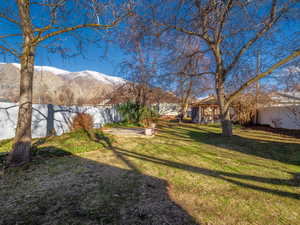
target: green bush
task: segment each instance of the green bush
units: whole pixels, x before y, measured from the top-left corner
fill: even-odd
[[[144,126],[149,126],[151,122],[154,122],[158,117],[158,113],[154,110],[146,106],[142,106],[133,102],[129,101],[128,102],[118,105],[117,110],[121,115],[123,119],[123,123],[124,122],[131,124],[144,124]]]
[[[121,114],[123,121],[124,122],[133,123],[137,123],[140,121],[139,118],[139,107],[141,107],[137,104],[129,101],[128,102],[121,104],[117,106],[117,111]]]
[[[103,126],[106,127],[111,128],[116,127],[142,127],[143,125],[139,123],[131,123],[124,121],[122,122],[118,122],[108,123]]]

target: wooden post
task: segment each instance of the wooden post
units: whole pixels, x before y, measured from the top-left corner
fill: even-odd
[[[203,111],[202,106],[199,106],[199,118],[198,123],[202,123],[203,113]]]
[[[214,123],[215,110],[215,106],[213,106],[212,109],[212,123]]]

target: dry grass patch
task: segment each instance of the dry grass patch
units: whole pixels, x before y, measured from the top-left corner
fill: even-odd
[[[217,225],[276,224],[300,224],[300,215],[299,211],[300,201],[300,140],[293,137],[259,130],[235,128],[233,138],[220,137],[220,128],[216,126],[199,126],[191,124],[179,124],[163,122],[160,127],[157,136],[151,139],[127,138],[119,137],[109,144],[101,132],[98,141],[88,139],[83,133],[73,133],[47,140],[36,148],[41,151],[66,152],[72,155],[54,154],[59,157],[39,154],[35,161],[26,168],[7,171],[0,179],[0,200],[2,204],[0,211],[1,215],[7,215],[0,219],[0,224],[138,224],[213,224]],[[6,141],[0,149],[4,150],[10,144]],[[81,143],[79,149],[74,149],[76,143]]]

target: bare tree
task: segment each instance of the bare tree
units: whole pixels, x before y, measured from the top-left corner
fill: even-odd
[[[215,87],[221,114],[222,131],[224,136],[232,136],[232,129],[229,108],[234,99],[242,93],[247,87],[270,74],[280,67],[296,59],[300,54],[300,46],[295,44],[299,39],[299,35],[295,35],[299,32],[298,17],[299,1],[289,0],[280,1],[274,0],[251,1],[241,0],[233,0],[223,1],[219,0],[209,1],[193,0],[195,1],[176,0],[165,2],[163,6],[152,4],[151,6],[155,23],[162,28],[161,32],[170,31],[173,36],[175,31],[186,35],[200,38],[203,44],[199,50],[205,52],[211,59],[211,69],[203,72],[214,75],[215,79]],[[254,52],[258,47],[265,51],[265,56],[262,60],[263,68],[262,72],[250,74],[244,73],[242,69],[245,62],[252,64]],[[228,84],[231,80],[237,84],[235,89],[228,88]],[[295,22],[293,29],[288,32],[286,28],[287,24]],[[162,12],[171,12],[166,14]]]
[[[42,1],[22,0],[10,1],[6,0],[1,3],[0,14],[1,21],[12,27],[10,34],[4,34],[0,36],[0,48],[2,53],[8,53],[19,59],[21,66],[19,110],[16,133],[13,148],[9,155],[8,160],[9,165],[14,166],[24,164],[30,160],[31,137],[32,101],[32,93],[34,66],[35,56],[39,47],[48,47],[51,51],[55,50],[66,55],[70,54],[61,45],[65,41],[79,40],[83,35],[81,31],[85,29],[92,29],[96,32],[92,36],[94,41],[98,39],[99,35],[95,35],[100,31],[112,28],[118,24],[128,13],[122,15],[112,7],[112,4],[108,2],[97,1],[79,0],[70,2],[65,0],[48,0]],[[14,37],[15,43],[11,41]],[[79,46],[83,43],[79,41]],[[100,21],[104,21],[103,25]]]
[[[127,36],[126,42],[121,37],[120,44],[127,51],[128,55],[126,59],[122,64],[122,70],[127,76],[128,84],[127,82],[127,87],[130,91],[132,96],[134,96],[134,101],[142,107],[145,106],[149,106],[150,102],[149,101],[153,92],[153,88],[157,86],[158,69],[159,53],[155,37],[151,34],[151,27],[146,20],[139,16],[135,15],[129,19],[127,29],[122,31],[122,37],[124,32]]]
[[[72,90],[71,90],[67,87],[66,86],[64,92],[60,93],[58,97],[58,102],[59,104],[57,105],[70,106],[75,105],[75,103],[74,94]]]
[[[180,109],[179,120],[182,121],[182,120],[186,115],[190,104],[194,101],[200,96],[207,93],[212,89],[211,80],[209,77],[203,76],[198,77],[196,76],[188,76],[181,74],[176,77],[175,80],[177,83],[175,91],[176,95],[180,100]]]
[[[202,72],[205,71],[209,68],[209,62],[208,58],[204,56],[203,52],[199,51],[200,47],[199,45],[201,44],[198,38],[187,36],[182,35],[177,38],[175,44],[171,45],[171,53],[167,57],[165,64],[166,70],[166,74],[170,75],[169,82],[174,84],[174,91],[180,100],[181,107],[179,117],[180,121],[185,117],[189,105],[193,99],[203,94],[208,91],[212,88],[211,82],[212,80],[209,74],[198,75]],[[170,45],[167,46],[170,48]]]

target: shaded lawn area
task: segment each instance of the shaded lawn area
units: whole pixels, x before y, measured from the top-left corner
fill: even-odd
[[[36,140],[34,161],[24,168],[7,170],[0,178],[0,215],[0,224],[148,224],[225,224],[300,224],[300,140],[293,137],[260,130],[237,128],[234,131],[235,136],[228,138],[221,137],[219,126],[202,126],[191,124],[181,124],[162,122],[159,127],[158,135],[151,139],[112,137],[107,137],[99,131],[94,131],[96,139],[92,140],[85,132],[80,131],[53,138]],[[1,141],[0,152],[9,150],[10,141]]]

